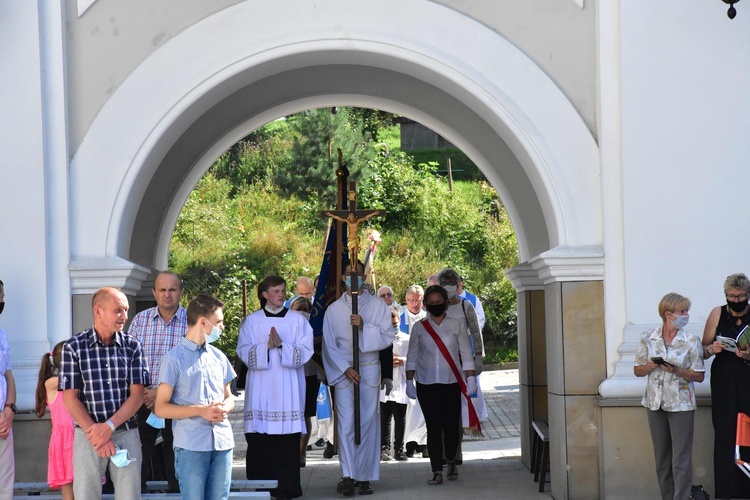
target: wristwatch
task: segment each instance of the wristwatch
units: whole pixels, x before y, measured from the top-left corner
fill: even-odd
[[[15,415],[17,412],[17,408],[15,404],[16,403],[6,403],[5,406],[6,408],[9,407]]]

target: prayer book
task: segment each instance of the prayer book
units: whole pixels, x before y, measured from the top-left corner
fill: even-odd
[[[731,352],[735,352],[739,349],[746,350],[750,344],[750,330],[748,330],[748,325],[746,325],[739,333],[736,338],[733,338],[721,336],[717,336],[716,340],[722,344],[723,349]]]

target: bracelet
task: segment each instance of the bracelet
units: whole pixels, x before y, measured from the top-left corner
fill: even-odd
[[[113,433],[115,432],[116,428],[112,421],[108,419],[106,422],[106,423],[110,428]]]

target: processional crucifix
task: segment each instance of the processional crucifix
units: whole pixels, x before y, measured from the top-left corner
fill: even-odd
[[[348,244],[350,267],[350,282],[354,288],[358,282],[358,256],[360,248],[360,240],[358,232],[359,224],[364,221],[373,217],[385,215],[385,210],[357,210],[356,193],[356,182],[350,180],[348,192],[348,210],[325,211],[323,214],[346,224],[348,231]],[[360,391],[359,384],[354,384],[354,415],[355,445],[359,445],[361,441],[360,414]],[[353,369],[359,374],[359,329],[356,325],[352,325]],[[359,290],[351,289],[352,305],[352,315],[358,314],[358,298]]]

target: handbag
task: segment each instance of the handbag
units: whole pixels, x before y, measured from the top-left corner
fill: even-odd
[[[710,496],[701,485],[693,485],[691,492],[690,499],[699,500],[711,500]]]

